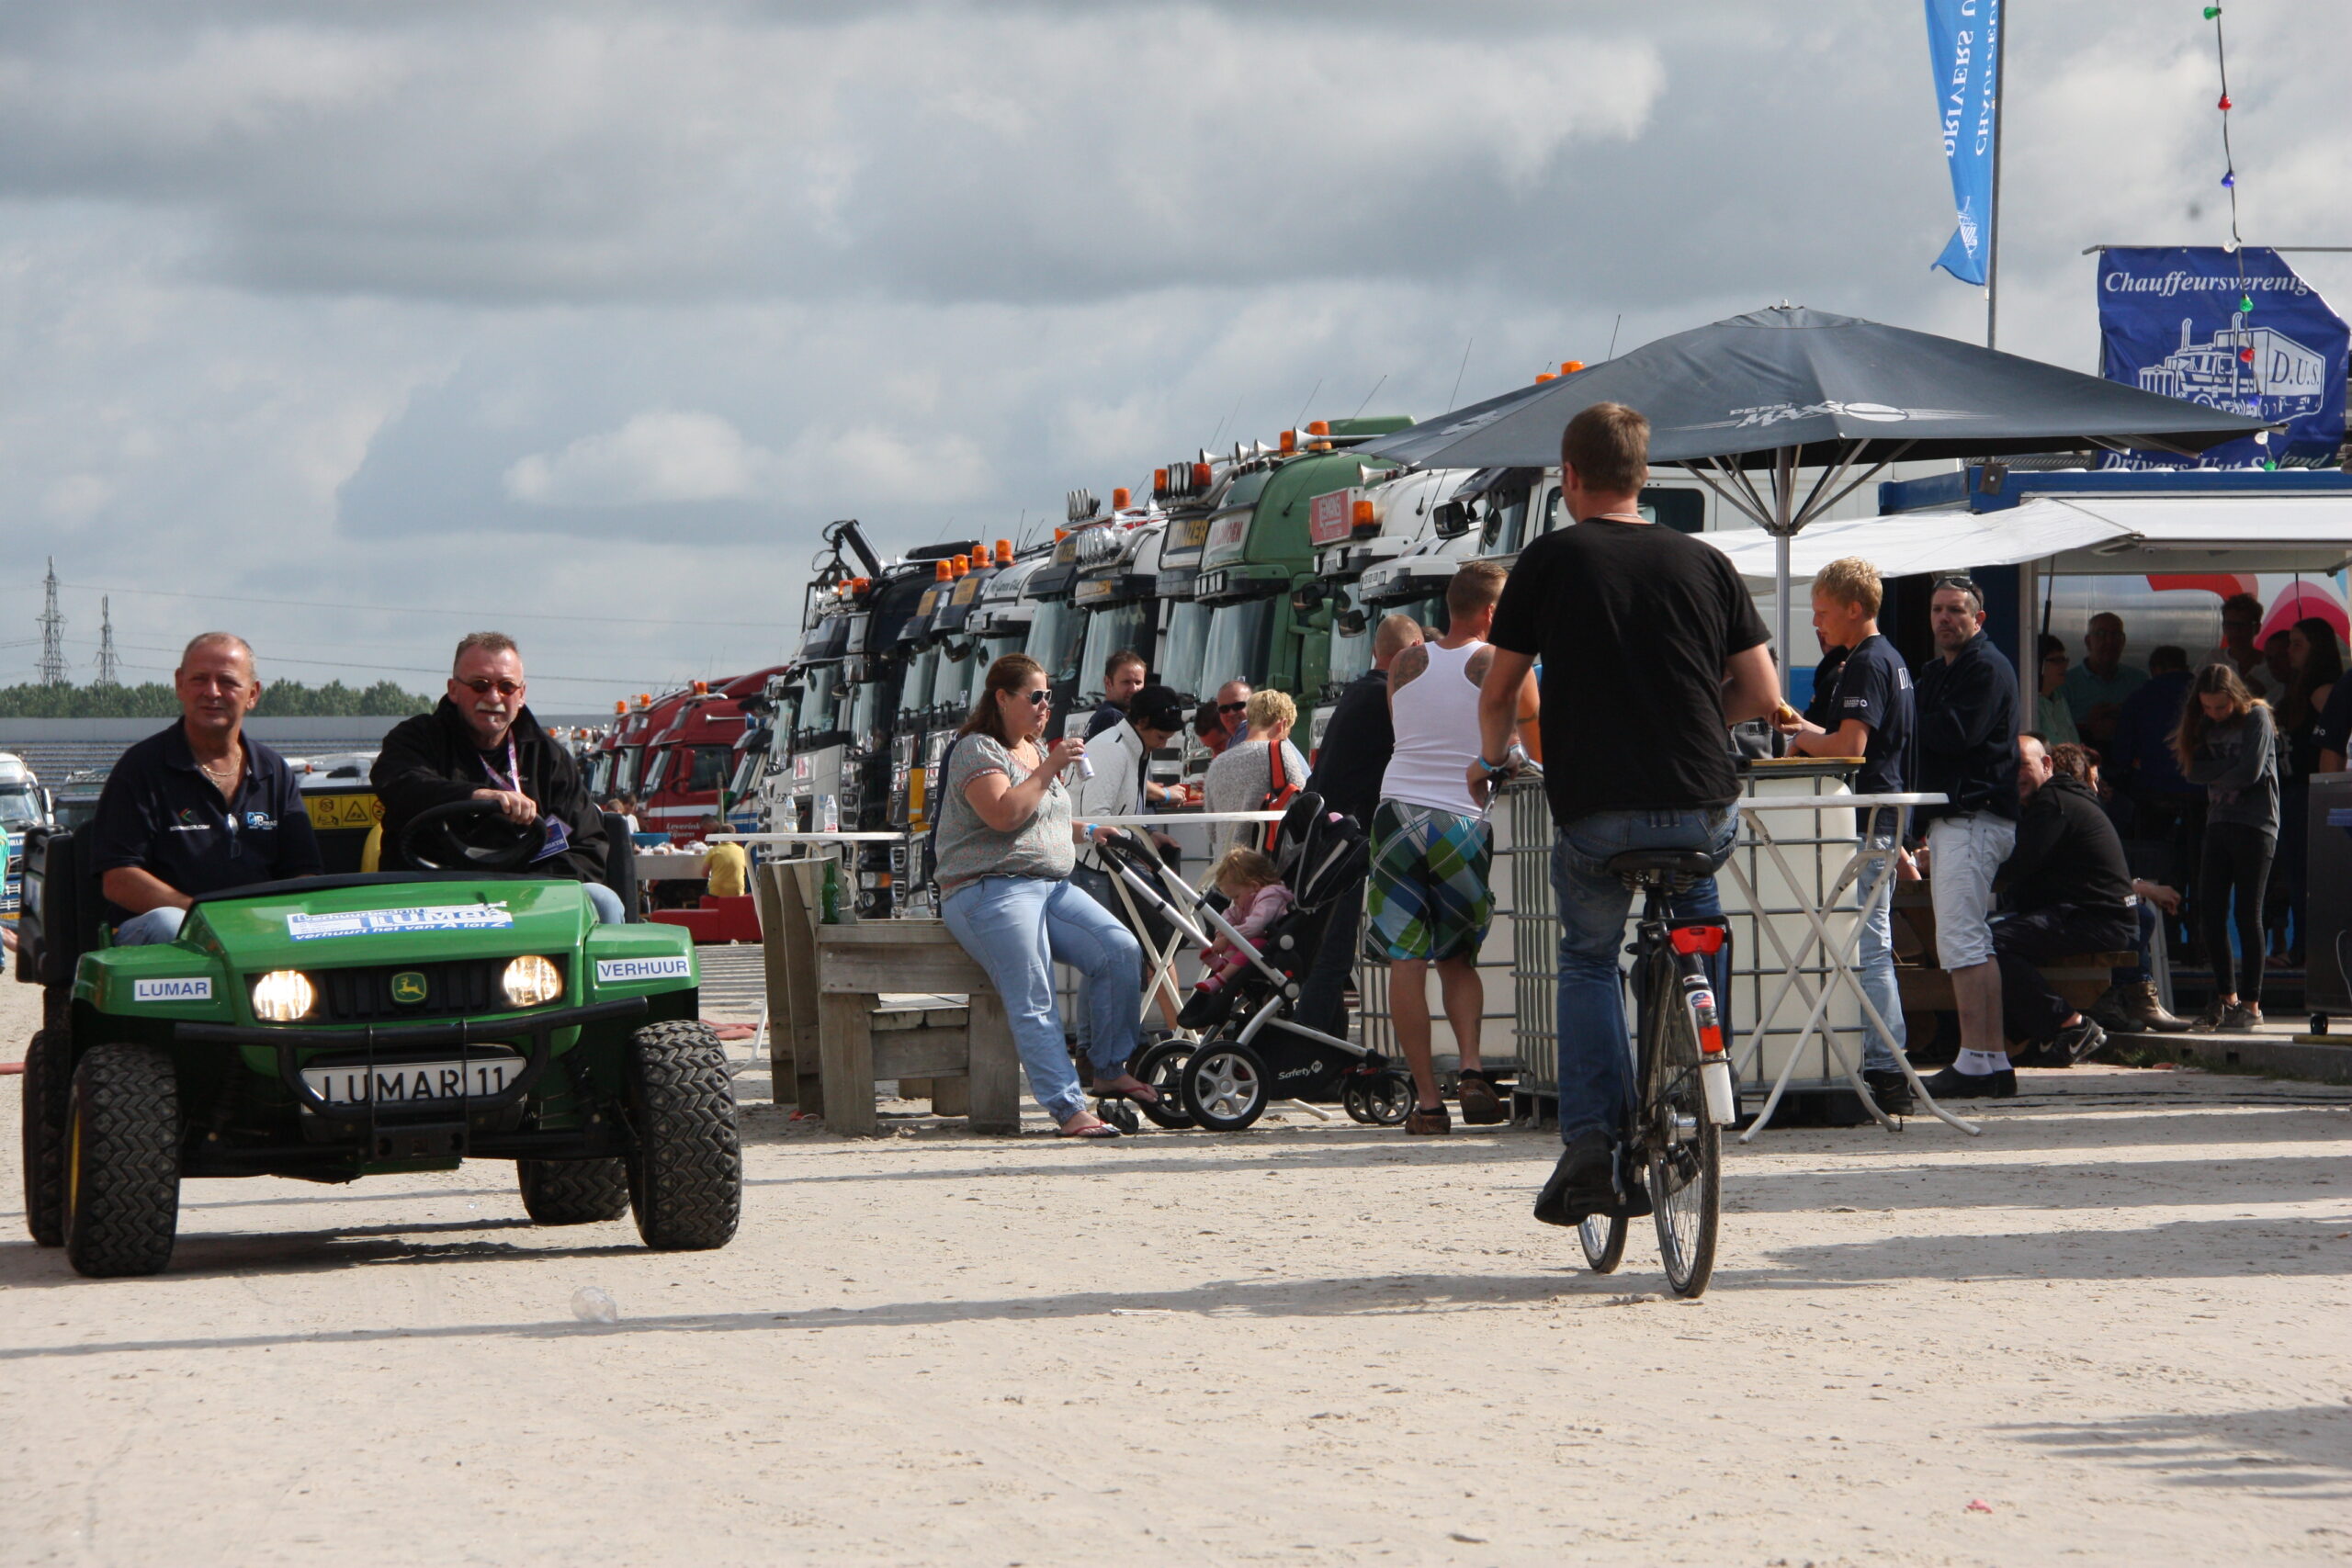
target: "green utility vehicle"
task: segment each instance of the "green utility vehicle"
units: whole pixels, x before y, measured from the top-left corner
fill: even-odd
[[[270,1175],[335,1183],[391,1172],[453,1169],[467,1158],[514,1159],[525,1210],[540,1224],[576,1224],[633,1214],[642,1239],[656,1249],[723,1247],[737,1228],[742,1179],[735,1106],[722,1046],[698,1017],[697,966],[686,932],[663,924],[600,925],[580,883],[529,874],[542,830],[509,826],[488,802],[463,801],[422,813],[402,833],[401,847],[425,873],[343,874],[245,886],[197,898],[176,940],[150,947],[108,945],[97,877],[74,831],[37,833],[29,848],[17,977],[44,985],[45,1021],[25,1055],[23,1159],[28,1226],[40,1245],[64,1247],[74,1269],[92,1277],[155,1274],[171,1259],[182,1177]]]

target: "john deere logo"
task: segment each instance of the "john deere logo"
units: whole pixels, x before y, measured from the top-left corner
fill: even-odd
[[[393,1002],[401,1005],[416,1005],[424,1002],[427,995],[427,984],[424,974],[410,971],[396,973],[390,979],[390,993]]]

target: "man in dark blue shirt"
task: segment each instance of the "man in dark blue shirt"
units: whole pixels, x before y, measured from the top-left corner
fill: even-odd
[[[1814,626],[1822,645],[1847,650],[1837,668],[1835,687],[1820,720],[1804,719],[1783,728],[1793,754],[1861,758],[1864,761],[1851,786],[1858,795],[1895,794],[1905,790],[1905,768],[1915,728],[1914,695],[1908,669],[1877,626],[1884,589],[1876,567],[1860,558],[1844,558],[1825,567],[1815,578],[1812,592]],[[1864,1075],[1874,1097],[1890,1114],[1911,1110],[1913,1096],[1894,1051],[1906,1043],[1892,943],[1891,896],[1879,897],[1880,873],[1872,869],[1858,879],[1858,897],[1869,913],[1860,931],[1859,977],[1885,1031],[1864,1020]],[[1899,807],[1871,810],[1862,830],[1871,846],[1884,850],[1900,835],[1903,814]]]
[[[119,945],[166,943],[175,938],[195,895],[320,873],[323,863],[292,771],[275,750],[242,736],[243,720],[261,694],[250,647],[227,633],[205,633],[187,645],[174,679],[184,716],[176,725],[130,748],[109,772],[86,837]]]

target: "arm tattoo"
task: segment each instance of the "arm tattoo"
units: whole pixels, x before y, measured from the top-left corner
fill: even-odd
[[[1405,685],[1425,671],[1428,666],[1428,656],[1425,645],[1416,644],[1399,652],[1390,667],[1388,682],[1391,697]]]
[[[1480,647],[1465,663],[1465,677],[1473,686],[1482,686],[1486,676],[1493,662],[1494,649],[1490,647]]]

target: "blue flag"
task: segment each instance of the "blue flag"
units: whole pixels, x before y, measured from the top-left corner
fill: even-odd
[[[2352,358],[2352,333],[2327,303],[2274,250],[2254,247],[2133,247],[2104,251],[2098,283],[2104,378],[2206,406],[2289,424],[2265,445],[2250,437],[2223,444],[2193,459],[2152,452],[2106,459],[2106,466],[2244,468],[2294,458],[2328,460],[2345,439],[2347,360]]]
[[[1992,186],[1998,86],[1996,65],[2001,0],[1925,0],[1927,25],[1939,113],[1943,150],[1949,164],[1957,218],[1956,231],[1933,265],[1965,283],[1985,285],[1993,217]]]

